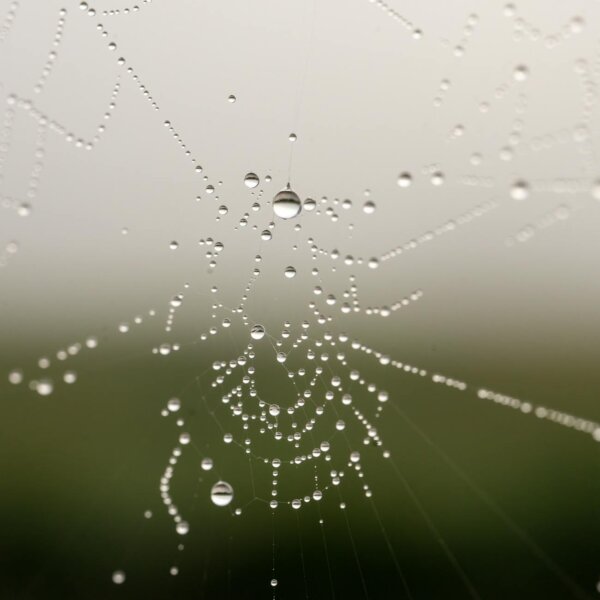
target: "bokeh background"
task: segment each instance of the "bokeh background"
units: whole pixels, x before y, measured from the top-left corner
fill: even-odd
[[[600,577],[599,447],[591,436],[478,399],[478,386],[599,422],[599,287],[597,159],[600,4],[591,1],[451,2],[328,0],[137,1],[91,0],[82,8],[78,2],[0,0],[0,75],[3,116],[0,151],[0,351],[1,393],[0,597],[11,599],[86,598],[412,598],[556,599],[597,597]],[[224,305],[238,303],[260,253],[261,282],[250,293],[246,312],[274,332],[288,319],[297,334],[313,297],[311,269],[318,265],[327,289],[340,296],[354,273],[363,305],[382,306],[421,289],[423,298],[386,318],[332,310],[331,332],[344,333],[396,359],[468,382],[464,393],[382,366],[368,356],[350,353],[352,365],[391,394],[378,429],[395,462],[383,460],[379,449],[363,448],[359,430],[348,429],[374,497],[368,501],[349,472],[338,493],[296,511],[255,501],[252,485],[268,497],[270,469],[250,463],[239,446],[223,444],[220,424],[232,422],[209,380],[212,362],[236,358],[249,336],[241,323],[203,344],[198,336],[214,324],[210,286],[219,285]],[[373,269],[340,266],[334,274],[327,258],[312,260],[308,241],[358,257],[380,256],[488,201],[496,203],[494,210]],[[171,396],[178,396],[193,443],[178,465],[171,492],[192,529],[182,541],[162,505],[157,485],[181,429],[159,414]],[[289,181],[300,196],[318,199],[321,214],[305,212],[293,222],[277,222],[271,243],[260,242],[259,232],[272,218],[269,199]],[[260,355],[261,393],[287,407],[293,393],[268,347]],[[241,516],[210,504],[210,488],[219,476],[233,484]],[[209,272],[200,240],[211,236],[226,246],[215,272]],[[170,300],[178,292],[186,296],[170,334],[163,330]],[[96,336],[99,346],[57,361],[56,352]],[[311,480],[301,468],[283,474],[291,493]],[[27,385],[44,376],[55,381],[53,394],[41,396]],[[510,196],[513,182],[525,180],[531,192],[522,202]],[[42,135],[37,111],[65,128]],[[182,349],[163,357],[151,351],[163,342],[178,342]],[[242,184],[250,170],[262,179],[255,191]],[[93,140],[101,123],[106,128],[91,150],[75,140]],[[60,381],[67,367],[78,374],[73,386]],[[215,471],[200,471],[202,456],[213,457]],[[411,187],[397,186],[400,172],[412,173]],[[23,370],[23,384],[9,384],[12,369]],[[128,577],[119,587],[110,578],[118,568]],[[291,281],[282,276],[288,263],[299,272]],[[519,64],[528,68],[524,82],[514,78]],[[367,199],[377,204],[373,215],[362,212]],[[368,409],[370,400],[356,392],[355,402]],[[217,222],[217,207],[223,203],[230,211]],[[432,185],[431,174],[444,174],[443,185]],[[278,587],[270,588],[274,555]],[[353,205],[347,212],[336,201],[349,198]],[[340,215],[336,222],[325,215],[326,206]],[[247,211],[251,225],[238,224]]]

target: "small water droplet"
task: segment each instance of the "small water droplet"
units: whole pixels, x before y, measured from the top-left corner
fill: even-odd
[[[407,172],[404,172],[399,175],[397,182],[400,187],[405,188],[409,187],[412,183],[412,178],[411,174]]]
[[[250,188],[254,188],[258,186],[260,182],[260,181],[259,177],[254,173],[250,172],[245,175],[244,180],[246,187]]]
[[[233,490],[232,486],[228,482],[220,481],[213,485],[211,492],[211,501],[217,506],[223,507],[229,505],[233,498]]]
[[[176,524],[176,532],[180,535],[186,535],[189,531],[190,528],[188,523],[185,521],[181,521]]]
[[[119,571],[115,571],[112,575],[112,579],[113,583],[119,585],[124,583],[126,578],[125,572],[121,570],[117,570]]]
[[[510,196],[515,200],[520,201],[524,200],[528,198],[530,193],[530,188],[527,182],[522,180],[518,180],[512,184],[510,191]]]

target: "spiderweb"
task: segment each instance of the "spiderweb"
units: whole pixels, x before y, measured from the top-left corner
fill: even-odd
[[[593,1],[548,8],[546,3],[453,3],[435,13],[416,2],[168,2],[161,0],[65,3],[3,2],[0,26],[3,108],[0,138],[3,310],[7,451],[18,457],[5,471],[16,490],[3,508],[7,526],[17,516],[3,584],[9,597],[60,597],[397,598],[591,598],[596,592],[599,523],[595,509],[600,414],[595,401],[594,342],[597,246],[594,242],[600,186],[595,146],[600,48],[595,25],[600,9]],[[31,492],[52,495],[46,521],[23,498]],[[47,552],[31,532],[38,527],[51,541]],[[39,483],[39,471],[48,467],[52,482]]]

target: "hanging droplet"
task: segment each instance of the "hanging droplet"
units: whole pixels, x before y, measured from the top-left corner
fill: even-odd
[[[259,177],[254,173],[250,172],[245,175],[244,182],[246,186],[247,187],[252,189],[258,186],[260,182],[260,181]]]
[[[264,337],[265,333],[265,329],[262,325],[258,324],[255,324],[251,329],[251,333],[250,331],[251,337],[255,340],[260,340]]]
[[[350,457],[350,461],[354,463],[356,463],[360,461],[360,453],[357,451],[355,451],[351,453]]]
[[[274,404],[273,404],[269,406],[269,414],[272,416],[278,416],[280,413],[280,408],[278,405]]]
[[[295,142],[297,139],[297,135],[294,133],[290,133],[288,138],[290,142]]]
[[[270,241],[272,238],[272,233],[267,229],[266,229],[262,231],[261,235],[261,239],[264,241]]]
[[[276,194],[273,200],[273,209],[276,216],[283,219],[290,219],[296,217],[301,211],[302,205],[300,199],[297,194],[288,188],[288,189],[283,190]]]
[[[296,269],[292,266],[287,266],[284,272],[286,278],[290,279],[295,277],[296,273]]]
[[[228,101],[231,103],[235,103],[237,99],[235,95],[232,94],[228,96]]]
[[[213,461],[211,458],[207,457],[203,458],[201,462],[201,466],[202,470],[206,471],[210,471],[213,467]]]
[[[211,501],[217,506],[223,507],[229,505],[233,498],[233,489],[229,483],[223,481],[219,481],[212,487],[211,492]]]

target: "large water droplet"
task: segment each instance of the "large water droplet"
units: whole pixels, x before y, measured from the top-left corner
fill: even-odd
[[[296,269],[292,266],[287,266],[284,273],[286,278],[294,278],[296,274]]]
[[[247,188],[254,188],[258,186],[260,181],[258,176],[254,173],[250,172],[245,175],[244,182]]]
[[[265,333],[265,330],[263,326],[259,324],[255,324],[251,329],[250,333],[252,338],[256,340],[260,340],[264,337]]]
[[[300,199],[296,193],[290,189],[285,189],[276,194],[273,200],[273,209],[276,216],[283,219],[290,219],[296,217],[301,211],[302,205]]]
[[[223,481],[219,481],[212,487],[211,492],[211,501],[217,506],[223,507],[229,505],[233,498],[233,490],[232,486],[228,483]]]

